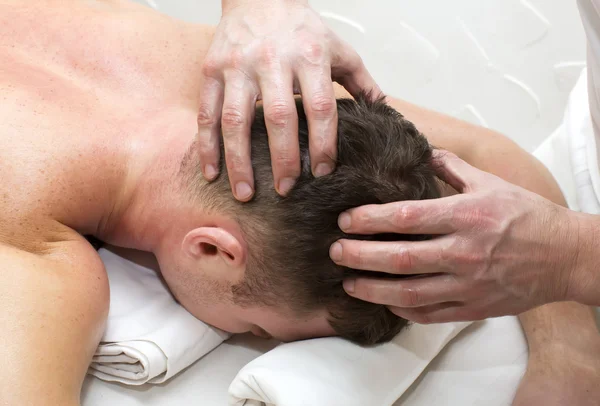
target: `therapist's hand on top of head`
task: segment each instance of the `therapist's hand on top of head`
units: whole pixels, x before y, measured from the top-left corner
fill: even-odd
[[[403,275],[418,274],[423,276],[400,280],[359,278],[345,281],[344,287],[350,295],[364,300],[388,305],[395,314],[418,323],[430,323],[480,319],[523,312],[544,303],[565,300],[586,301],[579,295],[584,289],[572,274],[579,268],[577,253],[583,243],[578,241],[578,222],[574,213],[539,196],[471,166],[451,153],[436,151],[435,158],[439,165],[439,176],[462,194],[432,200],[395,202],[390,204],[359,207],[341,215],[339,221],[342,230],[351,234],[397,233],[402,234],[433,234],[435,239],[415,242],[389,242],[342,240],[332,245],[330,255],[336,263],[357,269]]]
[[[333,170],[337,151],[337,111],[332,78],[341,84],[354,96],[363,89],[377,95],[380,91],[356,52],[333,33],[323,22],[318,14],[309,7],[307,0],[222,0],[223,13],[203,66],[204,81],[198,118],[200,158],[205,178],[212,181],[217,175],[219,159],[219,138],[221,131],[224,139],[226,163],[233,193],[239,201],[249,201],[255,192],[250,152],[250,129],[257,99],[263,100],[272,161],[275,189],[284,196],[293,185],[300,172],[297,113],[294,98],[294,90],[301,92],[309,126],[309,142],[311,166],[314,176],[326,175]]]

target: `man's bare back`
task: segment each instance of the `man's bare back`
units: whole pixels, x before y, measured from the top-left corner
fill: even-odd
[[[0,357],[7,366],[0,370],[0,404],[78,404],[82,379],[102,333],[108,306],[108,286],[102,262],[81,234],[103,235],[109,231],[114,210],[112,196],[124,192],[120,187],[132,169],[121,164],[118,156],[124,147],[144,149],[144,139],[159,138],[176,121],[195,123],[200,82],[200,63],[210,41],[210,30],[177,22],[140,6],[121,1],[43,2],[0,1],[0,179],[0,263],[2,267],[0,286],[1,326],[6,329],[0,337]],[[173,120],[189,114],[192,120]],[[188,128],[192,136],[196,128]]]
[[[49,229],[39,222],[55,220],[80,232],[94,234],[99,218],[90,219],[90,214],[98,212],[99,196],[111,191],[102,189],[123,174],[112,163],[111,155],[119,151],[114,146],[131,134],[159,132],[165,116],[175,109],[195,109],[199,83],[189,78],[199,78],[198,65],[208,43],[208,31],[178,23],[157,13],[148,13],[144,8],[126,3],[102,7],[84,2],[74,2],[66,6],[30,9],[13,4],[2,4],[2,57],[0,61],[0,87],[3,100],[0,108],[1,132],[0,171],[5,195],[1,202],[3,230],[26,221],[38,227],[18,227],[14,235],[4,236],[5,241],[28,250],[42,248],[32,245],[31,240],[50,238],[42,234]],[[165,40],[161,47],[161,38],[181,38],[181,42]]]

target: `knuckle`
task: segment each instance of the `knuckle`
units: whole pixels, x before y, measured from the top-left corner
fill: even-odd
[[[271,103],[265,108],[265,119],[271,124],[279,128],[287,126],[292,120],[295,112],[288,103],[282,100],[276,100]]]
[[[401,306],[406,307],[417,307],[421,305],[421,294],[419,290],[415,288],[408,288],[403,291],[403,295],[401,295]]]
[[[216,122],[215,116],[211,110],[207,105],[201,105],[199,109],[197,119],[198,125],[204,127],[208,127],[213,126]]]
[[[404,270],[412,268],[412,260],[409,251],[403,248],[397,248],[392,252],[391,257],[392,270],[399,273]]]
[[[407,225],[418,224],[421,215],[420,211],[418,207],[414,205],[402,205],[399,209],[395,211],[392,217],[392,224],[395,228],[402,229],[406,227]]]
[[[216,156],[217,154],[217,145],[210,141],[203,141],[199,143],[199,149],[198,147],[200,157],[203,164],[210,163],[217,160]]]
[[[309,108],[310,112],[313,116],[317,118],[324,117],[328,117],[333,115],[336,104],[336,102],[332,95],[322,93],[318,93],[312,97],[309,103]]]
[[[360,267],[364,265],[365,261],[365,254],[363,250],[359,248],[358,249],[354,249],[350,248],[348,252],[349,256],[349,259],[352,264],[354,264],[354,267]]]
[[[317,42],[311,41],[304,45],[302,52],[302,55],[306,62],[310,64],[319,64],[322,62],[325,52],[325,48]]]
[[[262,66],[263,65],[269,67],[273,66],[277,64],[279,60],[279,54],[278,50],[276,46],[273,42],[269,41],[265,41],[260,47],[258,51],[258,59]]]
[[[475,209],[471,215],[472,216],[471,221],[473,224],[479,228],[486,228],[489,219],[484,209],[478,208],[476,209]]]
[[[221,69],[222,63],[217,59],[213,57],[207,57],[204,62],[201,69],[201,73],[206,77],[215,78],[218,74]]]
[[[351,218],[351,224],[355,225],[368,226],[372,225],[373,221],[369,211],[364,209],[364,207],[359,207],[353,209],[349,211]]]
[[[460,264],[467,265],[473,265],[478,264],[481,262],[481,258],[479,254],[475,252],[466,250],[455,254],[455,258]]]
[[[446,215],[446,219],[448,222],[449,226],[454,227],[452,228],[459,229],[463,227],[461,221],[462,217],[461,216],[461,205],[449,205],[444,208]]]
[[[246,63],[246,59],[244,53],[239,47],[235,49],[231,50],[226,58],[226,66],[231,69],[236,70],[242,70]]]
[[[244,158],[241,156],[233,153],[229,153],[231,154],[227,157],[227,168],[229,173],[242,173],[246,166],[246,162]]]
[[[222,124],[224,128],[235,129],[239,129],[245,127],[247,120],[244,116],[240,110],[234,107],[224,107],[222,114]]]
[[[374,298],[373,291],[367,286],[357,283],[356,290],[356,292],[359,292],[362,299],[363,300],[369,302],[373,300]]]
[[[485,209],[478,205],[468,205],[468,207],[462,207],[459,211],[460,222],[467,224],[473,228],[485,228],[489,219]]]
[[[313,146],[313,151],[319,156],[321,156],[335,159],[336,154],[336,150],[335,139],[332,139],[323,135],[323,138],[320,139],[320,142],[314,143],[317,144]]]
[[[291,155],[285,152],[282,152],[273,157],[273,166],[279,168],[283,168],[284,170],[290,168],[299,167],[299,157]]]
[[[448,246],[444,248],[446,249],[441,249],[439,252],[439,257],[440,267],[444,267],[444,269],[449,269],[451,263],[452,265],[455,260],[455,256],[456,258],[455,252],[456,248],[454,243],[452,244],[448,244]]]

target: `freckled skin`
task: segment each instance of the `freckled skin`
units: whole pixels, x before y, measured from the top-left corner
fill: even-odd
[[[108,307],[108,286],[104,268],[96,253],[80,234],[103,234],[113,221],[115,198],[132,172],[123,159],[123,147],[147,151],[146,144],[172,129],[167,123],[179,121],[168,115],[191,114],[193,124],[200,84],[199,69],[211,36],[210,29],[181,23],[134,4],[118,1],[53,1],[26,2],[1,0],[0,5],[0,177],[0,308],[0,358],[12,368],[0,368],[0,404],[74,405],[79,403],[79,394],[87,366],[102,334]],[[196,129],[185,128],[191,135]]]
[[[115,192],[113,185],[122,179],[124,168],[114,164],[118,149],[113,146],[122,141],[124,134],[147,131],[150,137],[154,131],[152,119],[168,106],[194,106],[199,89],[199,83],[190,81],[190,69],[197,69],[189,55],[203,56],[207,40],[175,45],[164,39],[165,45],[157,53],[155,43],[160,43],[161,36],[191,38],[191,29],[198,38],[209,37],[209,30],[188,26],[153,13],[147,15],[141,8],[118,2],[113,6],[103,5],[99,14],[97,6],[79,2],[63,7],[36,7],[34,12],[9,1],[2,9],[0,34],[11,46],[0,48],[0,91],[4,100],[0,108],[1,125],[0,176],[2,180],[1,228],[11,227],[21,221],[41,222],[50,217],[80,232],[93,233],[103,197]],[[29,227],[18,231],[32,238]],[[144,13],[135,19],[130,10]],[[76,7],[78,19],[71,18]],[[166,77],[163,72],[179,72]],[[156,27],[163,27],[158,34]]]

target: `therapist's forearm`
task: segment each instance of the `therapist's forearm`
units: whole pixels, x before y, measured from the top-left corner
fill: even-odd
[[[529,311],[520,315],[519,319],[526,337],[530,353],[535,354],[545,353],[551,355],[559,347],[568,346],[576,350],[587,351],[593,348],[600,351],[600,336],[596,324],[593,310],[589,307],[573,302],[560,302],[545,305]]]

